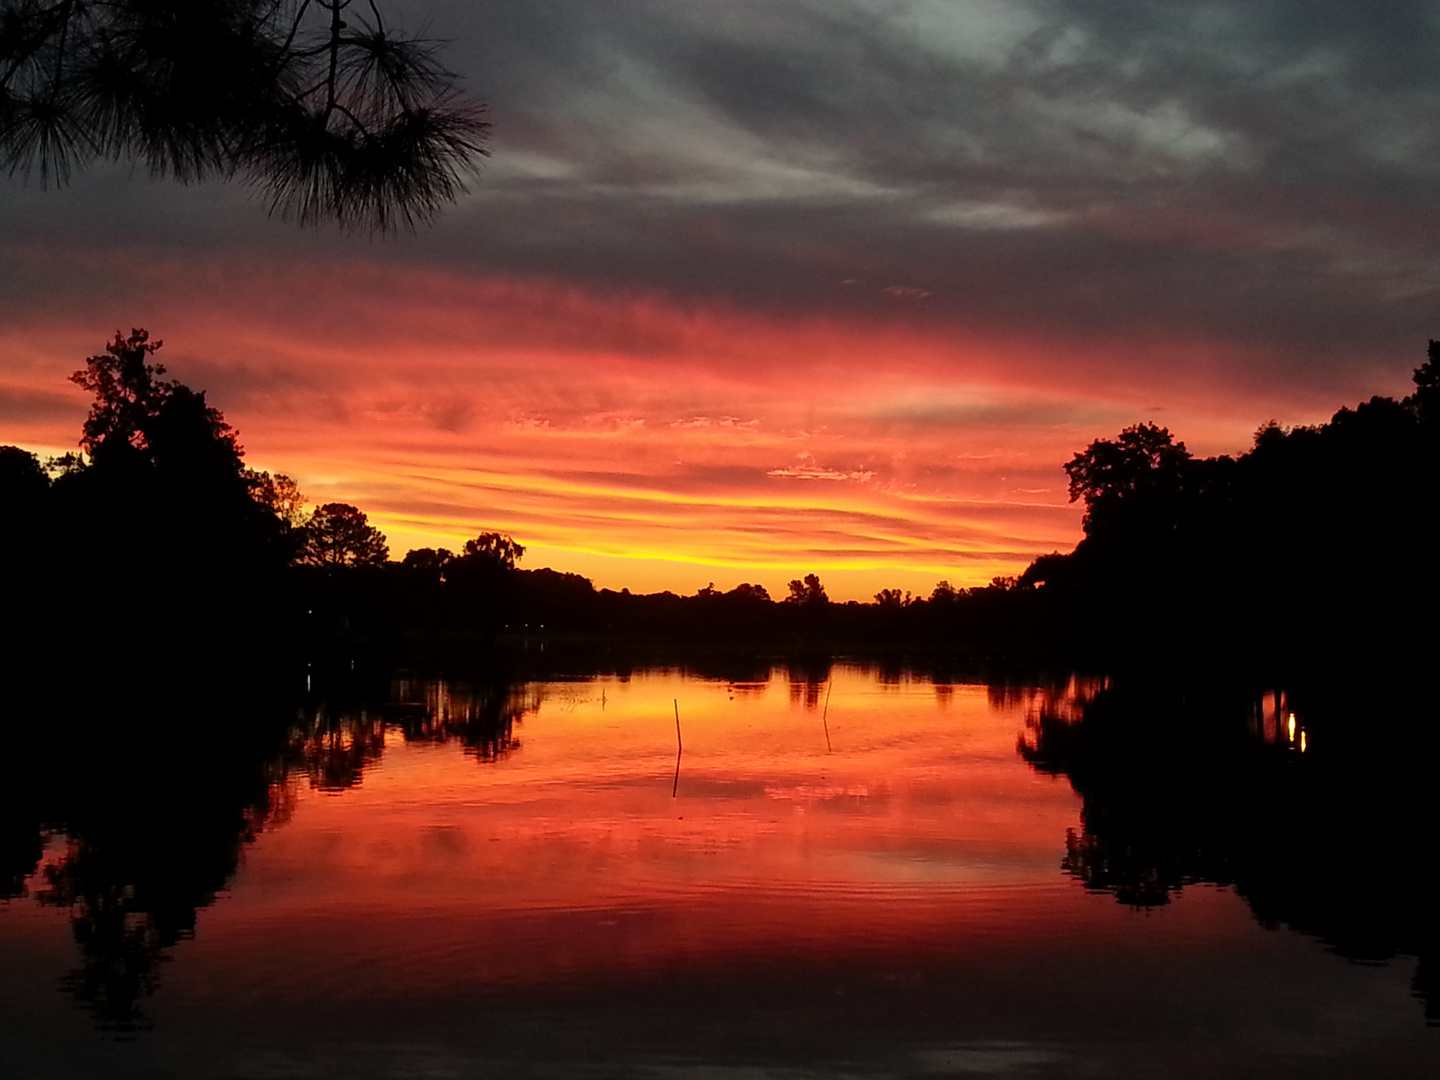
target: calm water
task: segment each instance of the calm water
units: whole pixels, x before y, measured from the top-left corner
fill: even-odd
[[[47,827],[38,865],[0,906],[0,1077],[332,1077],[613,1076],[721,1078],[840,1076],[1437,1076],[1440,1028],[1427,1025],[1412,955],[1359,963],[1272,918],[1263,927],[1245,887],[1208,884],[1190,868],[1124,870],[1135,844],[1110,840],[1043,745],[1071,728],[1100,683],[1003,690],[837,665],[826,682],[776,671],[743,683],[663,671],[501,688],[430,682],[396,682],[386,701],[311,709],[249,797],[212,801],[213,783],[177,765],[145,778],[144,810],[92,815],[85,837]],[[63,755],[31,769],[64,771]]]

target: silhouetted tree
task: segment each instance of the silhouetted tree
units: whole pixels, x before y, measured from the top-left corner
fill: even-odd
[[[65,183],[74,168],[98,157],[139,159],[154,174],[187,182],[238,175],[262,189],[273,213],[307,224],[333,219],[344,227],[383,230],[431,219],[460,193],[486,150],[483,108],[459,95],[455,76],[439,63],[431,43],[396,32],[371,0],[366,11],[353,0],[6,0],[0,10],[0,164],[12,174],[37,172],[43,182]]]
[[[1427,360],[1413,372],[1414,392],[1406,398],[1404,403],[1423,425],[1433,425],[1440,416],[1440,341],[1430,340],[1428,344]]]
[[[788,583],[789,594],[783,602],[803,606],[812,606],[828,604],[829,599],[818,575],[812,573],[806,575],[803,580],[795,579]]]
[[[1128,426],[1115,440],[1097,439],[1064,466],[1069,478],[1069,497],[1072,502],[1083,498],[1086,506],[1084,526],[1089,533],[1120,507],[1137,497],[1178,486],[1178,470],[1190,457],[1184,443],[1175,443],[1168,429],[1150,424]]]
[[[285,524],[255,493],[254,475],[246,471],[237,434],[201,392],[165,377],[165,368],[153,359],[161,344],[141,328],[119,334],[71,378],[94,397],[79,439],[83,452],[49,464],[54,479],[37,532],[48,538],[40,563],[48,572],[46,602],[31,606],[29,617],[53,633],[80,627],[98,646],[86,651],[82,674],[98,694],[154,655],[163,655],[189,679],[227,680],[234,671],[242,638],[260,637],[250,651],[280,648],[281,579],[293,552]]]
[[[29,505],[40,499],[49,488],[49,479],[35,454],[14,446],[0,446],[0,503],[10,508],[16,503]]]
[[[27,659],[30,654],[42,650],[43,626],[34,616],[52,607],[55,599],[47,571],[55,547],[51,529],[53,498],[50,478],[35,455],[16,446],[0,446],[0,537],[0,594],[6,614],[0,622],[0,675],[4,666],[14,662],[17,673],[31,667]],[[4,867],[0,864],[0,889],[4,884]]]
[[[367,516],[355,506],[342,503],[326,503],[315,508],[303,529],[303,545],[300,562],[305,565],[326,568],[336,568],[383,565],[388,559],[388,546],[382,533],[368,523]]]
[[[176,384],[145,432],[151,457],[156,466],[170,473],[199,497],[213,495],[229,498],[243,495],[254,503],[254,492],[243,465],[243,451],[238,442],[238,434],[224,419],[219,410],[207,405],[204,391],[195,391],[181,384]]]
[[[516,562],[524,555],[525,547],[517,543],[508,535],[495,532],[483,532],[473,539],[466,541],[463,550],[463,558],[489,561],[508,569],[514,569]]]
[[[163,342],[152,340],[145,329],[133,329],[127,338],[118,331],[103,353],[87,358],[86,367],[71,374],[70,380],[95,395],[79,440],[85,456],[67,455],[48,464],[61,480],[97,469],[97,483],[111,483],[124,474],[134,481],[144,474],[170,488],[181,488],[187,501],[228,502],[232,513],[254,517],[253,511],[262,507],[271,526],[294,526],[303,499],[291,478],[245,469],[237,434],[218,410],[208,405],[204,394],[177,381],[163,379],[165,366],[150,361]]]
[[[763,585],[747,583],[741,583],[725,595],[747,600],[770,602],[771,598],[767,590]]]
[[[404,557],[401,564],[406,569],[427,581],[437,583],[443,581],[446,569],[455,558],[454,553],[446,549],[420,548],[409,551]]]
[[[1043,555],[1021,576],[1022,585],[1041,585],[1050,626],[1065,627],[1072,638],[1110,658],[1181,667],[1214,659],[1237,679],[1333,680],[1341,672],[1407,671],[1434,655],[1433,613],[1440,601],[1429,523],[1440,513],[1433,407],[1440,343],[1430,342],[1426,362],[1414,372],[1415,391],[1403,401],[1377,396],[1352,408],[1342,408],[1325,424],[1286,428],[1271,420],[1256,430],[1252,449],[1239,457],[1194,458],[1162,428],[1147,424],[1126,429],[1117,440],[1097,440],[1067,464],[1071,497],[1086,500],[1085,536],[1071,555]]]
[[[267,508],[290,529],[298,529],[305,523],[304,509],[306,500],[293,479],[285,474],[272,475],[267,471],[247,470],[244,475],[256,501]]]
[[[69,379],[95,396],[83,428],[81,445],[92,459],[147,452],[149,448],[148,432],[161,408],[173,394],[177,383],[158,378],[167,371],[163,365],[147,361],[163,345],[161,341],[150,341],[148,331],[134,328],[126,338],[117,330],[113,341],[106,346],[105,353],[87,358],[86,367],[72,374]]]

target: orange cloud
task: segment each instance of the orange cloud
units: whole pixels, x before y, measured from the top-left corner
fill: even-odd
[[[365,262],[214,267],[149,258],[121,288],[122,328],[141,321],[169,342],[161,355],[175,376],[203,390],[239,429],[253,465],[293,474],[313,500],[356,502],[386,531],[397,554],[413,546],[456,545],[480,529],[505,529],[532,548],[527,563],[587,573],[603,586],[684,591],[753,579],[779,592],[788,578],[813,570],[824,574],[834,598],[866,598],[884,586],[926,592],[941,576],[960,586],[1018,570],[1037,554],[1069,547],[1078,537],[1078,511],[1066,503],[1061,463],[1090,440],[1150,414],[1144,403],[1167,404],[1156,416],[1197,448],[1241,449],[1258,413],[1240,419],[1193,389],[1165,387],[1166,371],[1149,384],[1122,388],[1094,382],[1104,358],[1057,357],[1046,345],[910,327],[903,321],[851,325],[833,318],[757,316],[719,307],[686,308],[652,295],[603,295],[545,281],[507,281]],[[91,312],[95,325],[57,329],[44,311],[11,322],[0,338],[7,361],[0,385],[1,439],[47,449],[72,446],[87,403],[64,377],[102,344],[116,318]],[[93,260],[70,267],[77,275],[98,274]],[[316,281],[324,282],[324,304],[314,304]],[[48,273],[65,257],[44,253]]]

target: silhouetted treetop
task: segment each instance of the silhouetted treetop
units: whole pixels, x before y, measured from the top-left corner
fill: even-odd
[[[763,585],[746,582],[738,585],[726,595],[753,601],[770,602],[771,598],[767,589]]]
[[[86,367],[73,373],[69,379],[95,396],[84,425],[80,444],[92,458],[149,450],[149,441],[146,432],[177,384],[158,378],[167,371],[162,364],[148,362],[148,358],[160,349],[162,341],[150,341],[146,329],[133,329],[127,338],[117,330],[113,341],[105,347],[105,353],[87,358]]]
[[[805,575],[803,580],[797,579],[788,582],[789,595],[785,598],[785,603],[809,606],[828,604],[829,599],[818,575],[813,573]]]
[[[292,478],[284,474],[271,475],[268,471],[245,470],[245,481],[250,485],[255,501],[266,507],[282,522],[291,529],[300,529],[305,523],[305,498]]]
[[[492,562],[506,569],[513,569],[516,563],[524,554],[525,548],[508,535],[497,532],[482,532],[475,538],[466,541],[463,550],[463,557],[481,562]]]
[[[455,556],[449,549],[420,548],[409,551],[404,557],[401,565],[407,570],[429,581],[438,582],[443,580],[446,567],[454,560]]]
[[[153,174],[187,182],[237,175],[262,190],[272,212],[307,225],[330,219],[345,228],[385,230],[427,221],[462,192],[486,151],[483,107],[460,96],[455,75],[439,64],[433,43],[396,31],[371,0],[363,7],[352,0],[4,0],[0,12],[0,164],[11,173],[38,173],[42,182],[66,183],[73,169],[100,157],[142,160]]]
[[[1415,390],[1404,402],[1422,424],[1433,424],[1440,415],[1440,341],[1430,340],[1428,344],[1427,359],[1412,375]]]
[[[95,398],[83,427],[81,443],[91,465],[104,469],[152,468],[160,470],[195,496],[252,497],[252,480],[243,467],[243,453],[236,433],[218,410],[206,404],[205,394],[176,381],[162,379],[165,367],[149,360],[163,343],[151,340],[146,329],[133,329],[127,338],[118,331],[104,353],[87,358],[86,367],[72,374],[71,381],[92,393]],[[84,469],[83,460],[74,467]]]
[[[1183,442],[1175,443],[1168,429],[1147,423],[1126,427],[1115,440],[1097,439],[1064,466],[1069,478],[1069,499],[1073,502],[1082,498],[1086,505],[1085,526],[1088,532],[1100,517],[1131,496],[1178,487],[1180,468],[1191,458]]]
[[[0,446],[0,503],[12,509],[15,503],[26,503],[42,497],[50,482],[38,458],[32,453],[15,446]]]
[[[383,565],[388,559],[388,546],[382,533],[368,523],[367,515],[351,504],[328,503],[316,507],[303,530],[304,540],[300,563],[323,568],[339,568]]]

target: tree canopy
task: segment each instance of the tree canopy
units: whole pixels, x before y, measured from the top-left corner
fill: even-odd
[[[1414,392],[1403,402],[1414,414],[1421,423],[1433,423],[1440,414],[1440,341],[1429,340],[1426,361],[1413,372]]]
[[[439,62],[433,43],[396,30],[372,0],[365,7],[348,0],[0,0],[0,168],[64,185],[74,170],[99,157],[142,161],[154,176],[188,181],[237,177],[259,189],[271,212],[306,225],[335,220],[344,228],[381,231],[428,221],[462,193],[487,149],[483,107],[460,94],[456,76]]]
[[[1108,513],[1125,501],[1137,495],[1154,493],[1177,484],[1180,467],[1191,457],[1184,443],[1175,443],[1168,429],[1147,423],[1126,427],[1115,440],[1096,439],[1083,451],[1075,454],[1065,468],[1069,481],[1069,497],[1072,502],[1083,498],[1086,506],[1085,526],[1088,532]]]
[[[389,557],[388,545],[382,533],[368,522],[367,516],[352,504],[326,503],[317,507],[304,527],[304,545],[300,561],[307,565],[325,568],[384,565]]]
[[[82,430],[81,446],[93,457],[109,457],[149,449],[148,432],[178,384],[158,378],[166,372],[163,365],[147,361],[164,343],[160,341],[150,341],[148,331],[134,328],[126,338],[117,330],[113,341],[106,345],[104,353],[87,358],[85,367],[73,373],[70,380],[93,395],[94,399]]]
[[[103,353],[88,357],[85,367],[71,374],[71,381],[95,395],[79,442],[89,459],[88,465],[106,469],[146,467],[185,481],[195,496],[255,497],[256,475],[246,472],[238,436],[219,411],[206,403],[204,391],[196,391],[177,381],[161,379],[166,367],[149,361],[164,343],[152,340],[145,329],[133,329],[127,338],[118,331]],[[88,467],[83,459],[75,468]]]
[[[787,585],[789,594],[783,602],[805,606],[813,606],[827,604],[830,600],[818,575],[811,573],[800,579],[791,580]]]
[[[516,563],[524,554],[525,548],[508,535],[497,532],[482,532],[476,538],[465,541],[462,557],[483,562],[492,562],[506,569],[513,569]]]

